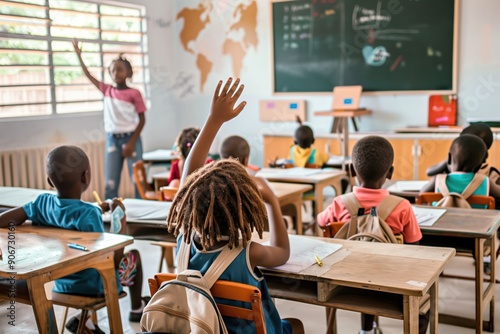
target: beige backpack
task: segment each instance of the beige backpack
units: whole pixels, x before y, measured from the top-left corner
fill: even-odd
[[[472,208],[471,207],[467,200],[479,187],[487,177],[485,175],[475,174],[473,179],[461,194],[453,192],[449,192],[448,188],[446,184],[446,179],[449,174],[438,174],[436,177],[436,190],[440,189],[439,190],[443,197],[435,206],[440,207]]]
[[[335,238],[342,239],[368,241],[388,243],[403,243],[401,236],[396,237],[389,226],[385,222],[387,218],[403,199],[397,196],[389,195],[384,198],[376,208],[372,207],[369,214],[365,214],[365,208],[361,207],[358,201],[353,193],[345,194],[340,197],[350,214],[351,220],[343,226],[335,236]]]
[[[241,246],[230,249],[226,246],[221,252],[203,276],[198,270],[188,270],[190,251],[190,246],[183,241],[179,250],[178,259],[178,274],[175,280],[167,281],[163,283],[144,309],[140,324],[142,331],[172,333],[215,334],[227,334],[228,332],[210,289],[220,276],[239,254],[243,248]]]

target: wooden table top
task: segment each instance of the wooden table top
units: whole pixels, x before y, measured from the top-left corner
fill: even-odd
[[[362,109],[350,110],[330,109],[332,110],[319,111],[315,111],[314,114],[316,116],[325,116],[344,117],[355,117],[360,116],[369,115],[373,112],[369,109]]]
[[[263,168],[255,175],[272,181],[283,182],[300,183],[315,184],[335,179],[335,178],[340,177],[346,174],[345,172],[339,169],[317,169],[295,168],[284,169],[276,168]]]
[[[473,209],[453,208],[433,208],[436,209],[446,209],[446,212],[431,226],[420,226],[422,233],[426,234],[476,238],[491,238],[500,226],[500,210]],[[434,209],[430,206],[421,206],[427,209]]]
[[[292,196],[300,195],[304,193],[313,189],[312,185],[302,184],[285,183],[275,182],[270,182],[269,185],[276,197],[281,200],[287,197]]]
[[[25,279],[37,275],[37,271],[49,272],[73,263],[85,260],[104,253],[122,248],[134,242],[132,237],[118,234],[87,232],[76,231],[25,224],[13,227],[10,235],[16,236],[9,239],[9,228],[0,228],[0,246],[3,252],[3,259],[0,263],[0,276],[7,277],[14,271],[18,279]],[[75,243],[87,247],[90,251],[83,251],[69,248],[67,243]],[[14,264],[9,264],[9,252],[12,252]],[[15,244],[8,247],[8,240],[13,240]]]
[[[270,268],[261,268],[266,274],[311,281],[321,281],[330,284],[406,295],[423,296],[443,270],[446,264],[455,255],[455,250],[451,248],[432,247],[424,246],[376,243],[304,236],[294,236],[291,240],[291,247],[293,247],[293,239],[300,238],[314,238],[320,241],[341,244],[342,248],[322,260],[323,266],[312,265],[299,273],[285,272]],[[265,232],[262,241],[255,237],[253,241],[262,242],[269,240],[269,233]]]

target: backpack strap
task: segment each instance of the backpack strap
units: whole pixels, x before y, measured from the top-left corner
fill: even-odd
[[[394,209],[405,199],[400,197],[392,195],[388,195],[380,202],[377,208],[377,214],[382,221],[386,221],[388,217],[394,210]]]
[[[351,218],[350,220],[348,234],[346,235],[350,236],[355,235],[357,230],[357,221],[358,213],[361,207],[361,206],[359,202],[356,198],[353,192],[350,193],[341,195],[340,198],[346,207],[349,213]],[[354,224],[351,223],[354,222]]]
[[[461,195],[462,195],[464,199],[466,199],[470,197],[481,185],[487,177],[487,176],[476,173],[473,178],[471,182],[469,184],[464,190]]]
[[[231,249],[227,246],[224,247],[207,271],[203,276],[207,284],[208,288],[211,288],[227,268],[239,254],[243,248],[240,243],[240,245]],[[188,269],[188,265],[190,256],[190,252],[191,244],[194,241],[191,238],[191,243],[187,244],[184,239],[182,240],[178,255],[178,272],[180,273]]]
[[[435,192],[438,192],[438,188],[442,196],[445,197],[449,195],[449,191],[447,186],[446,183],[447,174],[438,174],[437,176],[436,174],[435,188]]]

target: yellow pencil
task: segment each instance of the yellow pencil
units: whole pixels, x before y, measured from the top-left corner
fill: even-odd
[[[93,191],[93,193],[94,197],[99,205],[103,203],[102,202],[97,192],[95,191]]]
[[[320,268],[323,264],[319,257],[316,255],[315,254],[315,259],[319,267],[320,265]]]

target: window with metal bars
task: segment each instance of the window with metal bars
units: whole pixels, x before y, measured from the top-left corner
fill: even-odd
[[[56,0],[20,0],[0,1],[0,118],[33,116],[103,111],[102,95],[83,74],[71,40],[76,37],[82,44],[82,57],[90,72],[96,79],[112,84],[108,69],[113,59],[117,58],[120,53],[131,62],[134,73],[129,86],[139,89],[147,102],[149,100],[148,81],[149,83],[145,7],[126,3]]]

